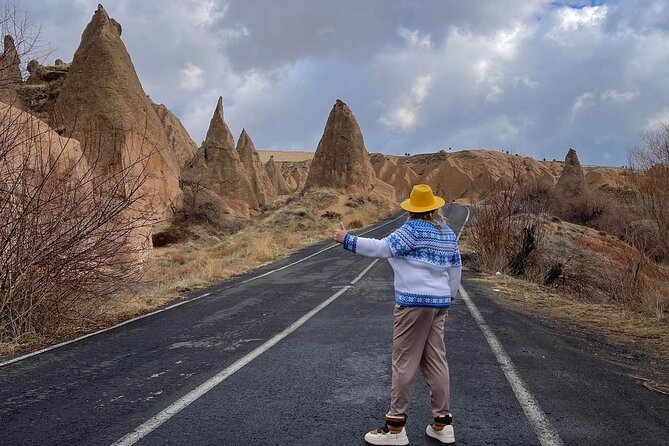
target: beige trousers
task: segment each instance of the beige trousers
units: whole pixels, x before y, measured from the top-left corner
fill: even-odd
[[[434,417],[443,416],[449,414],[450,393],[449,370],[445,355],[444,332],[444,324],[448,313],[448,309],[439,309],[419,307],[402,307],[395,304],[392,358],[392,378],[390,410],[387,415],[391,417],[406,414],[410,406],[419,367],[430,389],[432,413]]]

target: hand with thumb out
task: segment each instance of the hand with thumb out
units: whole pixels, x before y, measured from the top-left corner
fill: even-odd
[[[334,240],[339,243],[343,243],[345,237],[347,233],[347,231],[342,222],[340,222],[340,228],[337,229],[334,234]]]

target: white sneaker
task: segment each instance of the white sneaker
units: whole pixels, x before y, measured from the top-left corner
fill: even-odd
[[[444,426],[442,430],[438,431],[434,429],[431,424],[426,427],[426,434],[430,437],[434,438],[445,444],[451,444],[455,443],[454,429],[452,425],[448,425]]]
[[[389,428],[385,427],[381,429],[376,429],[367,433],[364,438],[367,443],[374,445],[408,445],[409,442],[404,426],[399,433],[392,433],[389,431],[385,431]]]

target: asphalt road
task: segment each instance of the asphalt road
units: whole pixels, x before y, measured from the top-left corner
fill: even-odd
[[[288,258],[202,291],[206,296],[100,334],[0,367],[0,445],[109,445],[114,444],[173,445],[362,445],[364,432],[380,425],[388,405],[393,298],[392,271],[387,262],[356,256],[325,242],[295,252]],[[457,445],[537,445],[586,445],[669,445],[669,398],[636,384],[625,369],[581,349],[577,341],[537,320],[498,306],[466,279],[463,284],[472,300],[469,307],[461,296],[450,309],[445,336],[452,384],[452,406]],[[406,429],[412,445],[440,444],[423,434],[430,417],[427,388],[420,377]],[[467,209],[452,205],[443,210],[456,233],[466,219]],[[365,234],[381,238],[403,222],[401,217]],[[472,311],[478,311],[485,322],[475,320]]]

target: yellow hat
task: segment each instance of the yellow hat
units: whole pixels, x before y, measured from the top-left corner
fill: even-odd
[[[405,200],[400,204],[402,208],[410,212],[421,213],[430,211],[441,208],[445,204],[445,200],[442,198],[434,195],[429,185],[423,184],[420,184],[413,186],[409,199]]]

